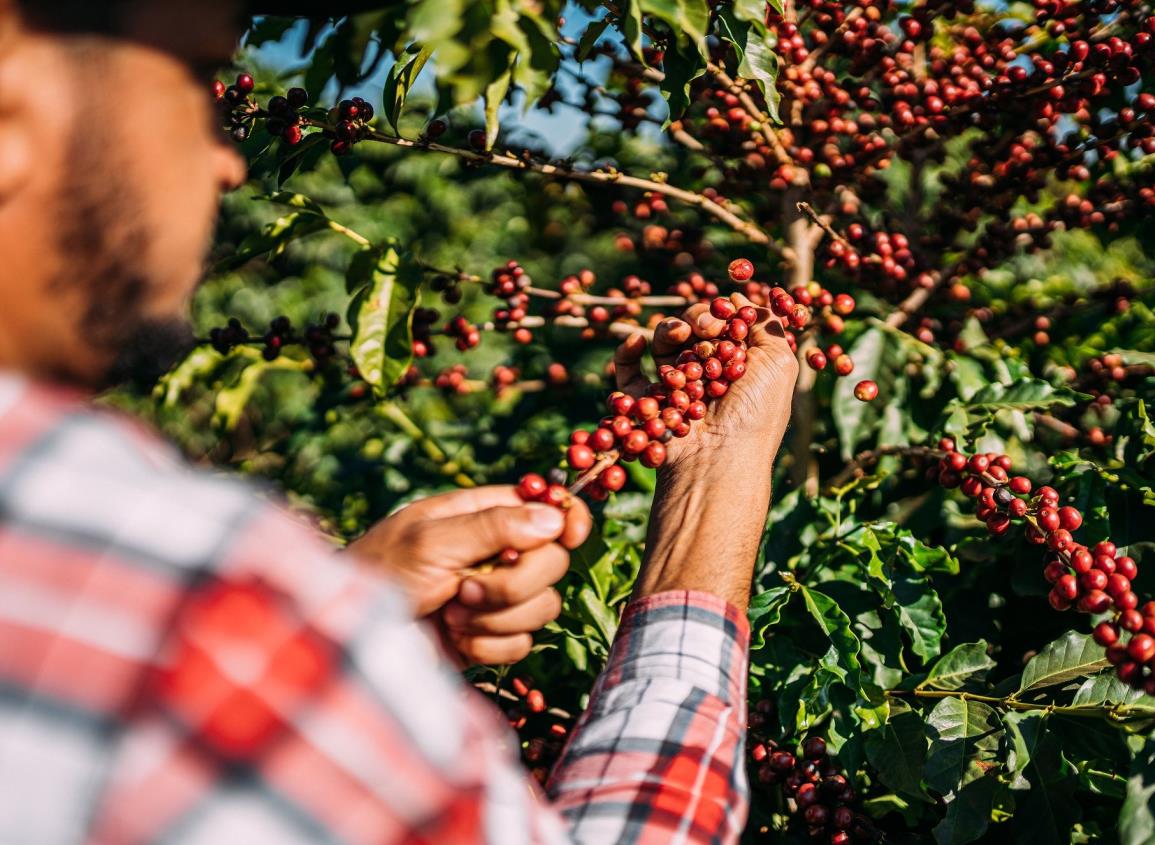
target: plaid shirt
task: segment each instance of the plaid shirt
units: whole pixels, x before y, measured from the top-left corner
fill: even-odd
[[[151,432],[117,415],[88,409],[79,398],[0,375],[0,843],[95,843],[502,842],[734,842],[744,823],[747,796],[743,770],[747,627],[737,610],[709,594],[664,593],[630,605],[612,653],[544,795],[535,795],[516,755],[516,740],[494,705],[462,683],[424,626],[412,620],[404,597],[377,574],[339,558],[315,535],[239,482],[189,470]]]

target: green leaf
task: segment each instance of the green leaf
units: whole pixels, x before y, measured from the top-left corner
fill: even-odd
[[[395,134],[400,134],[399,127],[400,115],[409,92],[433,52],[430,48],[422,48],[418,45],[412,45],[394,64],[390,70],[385,82],[382,95],[382,112]]]
[[[927,796],[922,781],[922,774],[928,747],[928,742],[921,717],[916,712],[908,710],[895,715],[881,728],[867,733],[865,743],[867,758],[885,785],[903,795],[926,800]]]
[[[350,322],[354,327],[354,337],[350,344],[350,353],[363,379],[372,386],[377,395],[381,395],[407,371],[412,359],[412,313],[418,302],[418,289],[422,279],[421,267],[409,259],[404,259],[391,247],[381,252],[370,273],[369,284],[354,304]]]
[[[1137,690],[1121,680],[1113,669],[1088,678],[1080,686],[1070,703],[1074,706],[1093,706],[1119,704],[1132,704],[1145,699],[1147,703],[1155,707],[1155,698],[1148,696],[1141,690]]]
[[[245,238],[239,246],[236,253],[219,262],[216,268],[218,271],[230,269],[243,265],[255,257],[267,254],[271,257],[278,257],[292,241],[308,235],[328,228],[328,218],[314,211],[302,209],[281,217],[269,224],[259,233]]]
[[[621,22],[626,47],[630,54],[635,60],[644,63],[644,59],[642,51],[642,33],[643,29],[642,16],[642,5],[640,0],[625,0]]]
[[[850,680],[852,675],[857,675],[860,665],[858,658],[860,647],[859,639],[853,632],[850,619],[830,596],[806,587],[800,587],[807,609],[831,643],[829,650],[820,659],[820,664],[843,682]]]
[[[1064,683],[1096,672],[1108,665],[1103,648],[1095,643],[1089,635],[1072,631],[1045,646],[1024,667],[1019,689],[1019,693]]]
[[[939,655],[946,624],[941,601],[928,580],[920,575],[904,570],[895,545],[884,548],[875,532],[866,527],[862,533],[862,544],[868,556],[866,567],[869,581],[882,598],[885,607],[895,614],[900,624],[910,637],[912,650],[925,662]]]
[[[792,592],[788,586],[779,586],[757,594],[751,599],[748,609],[748,617],[750,624],[751,632],[750,651],[760,650],[765,644],[766,633],[768,629],[778,624],[781,618],[781,611],[789,601]]]
[[[992,412],[1006,410],[1029,410],[1044,409],[1058,406],[1069,407],[1075,405],[1083,396],[1067,388],[1057,388],[1043,380],[1031,378],[1023,378],[1009,385],[998,383],[991,383],[980,389],[967,401],[960,403],[970,412]]]
[[[580,39],[576,53],[576,57],[579,62],[586,61],[601,36],[610,24],[610,17],[605,17],[589,24]],[[640,28],[638,34],[638,48],[640,53]],[[627,8],[636,5],[627,2]],[[632,47],[629,52],[635,53]]]
[[[901,437],[885,437],[880,429],[880,415],[885,415],[893,404],[891,396],[885,396],[874,402],[863,402],[854,397],[854,387],[860,379],[870,379],[878,382],[881,392],[894,383],[892,362],[894,343],[891,334],[878,327],[871,327],[860,336],[848,351],[855,363],[853,377],[837,379],[831,402],[831,409],[839,439],[841,456],[847,461],[852,459],[859,444],[873,434],[879,445],[906,445]],[[887,430],[894,431],[895,426],[886,426]]]
[[[660,19],[668,25],[677,38],[687,37],[695,45],[704,60],[708,55],[705,42],[709,20],[709,7],[706,0],[641,0],[640,4],[642,12]]]
[[[944,796],[954,795],[969,782],[981,778],[998,765],[999,747],[1003,730],[996,711],[982,702],[954,697],[941,699],[931,712],[926,721],[930,745],[923,774],[928,786]]]
[[[995,799],[999,788],[999,781],[993,776],[984,776],[969,782],[955,794],[947,799],[946,812],[942,820],[932,831],[938,845],[963,845],[981,838],[989,826]]]
[[[486,87],[484,97],[484,106],[486,141],[486,150],[491,149],[497,138],[500,127],[499,116],[499,109],[509,89],[513,73],[507,71]]]
[[[282,356],[271,362],[262,360],[256,361],[244,369],[236,383],[217,392],[214,404],[214,421],[228,431],[234,430],[242,418],[245,410],[263,377],[274,370],[304,372],[312,368],[312,362],[307,360],[296,360]]]
[[[1131,762],[1130,774],[1127,785],[1127,794],[1119,819],[1119,840],[1122,845],[1149,845],[1155,841],[1155,742],[1150,736],[1135,752]]]
[[[957,646],[941,658],[931,669],[926,679],[920,686],[948,690],[954,690],[962,687],[969,681],[983,679],[988,671],[995,666],[995,662],[987,655],[988,645],[984,640],[973,643],[967,643]]]
[[[757,84],[763,95],[769,117],[776,123],[782,123],[778,109],[781,97],[776,85],[779,68],[778,56],[774,49],[776,39],[759,24],[750,26],[738,68],[740,76],[751,79]]]
[[[1019,832],[1019,839],[1051,845],[1066,845],[1070,840],[1070,828],[1078,816],[1075,795],[1077,779],[1063,758],[1055,737],[1046,730],[1048,722],[1044,713],[1037,711],[1028,713],[1013,712],[1005,714],[1004,722],[1013,752],[1012,770],[1015,777],[1012,788],[1029,790],[1023,798],[1017,799],[1013,827]]]

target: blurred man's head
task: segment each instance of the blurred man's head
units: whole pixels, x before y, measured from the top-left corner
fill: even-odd
[[[92,387],[168,365],[187,346],[187,304],[201,273],[220,194],[244,179],[243,161],[226,143],[215,118],[209,85],[213,71],[228,61],[239,33],[240,4],[231,0],[168,2],[161,0],[0,0],[0,368]]]

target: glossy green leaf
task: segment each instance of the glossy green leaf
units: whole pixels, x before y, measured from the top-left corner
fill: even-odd
[[[760,649],[765,645],[765,639],[768,630],[779,623],[782,610],[789,601],[792,592],[788,586],[781,586],[764,591],[753,596],[749,604],[748,611],[751,633],[750,647],[752,651]]]
[[[1125,800],[1119,820],[1119,840],[1122,845],[1149,845],[1155,841],[1155,743],[1150,735],[1134,754],[1131,763]]]
[[[1148,696],[1141,690],[1137,690],[1121,680],[1113,669],[1108,669],[1085,680],[1077,690],[1071,702],[1073,706],[1095,706],[1115,704],[1133,704],[1143,702],[1155,708],[1155,697]]]
[[[930,687],[943,690],[953,690],[962,688],[967,682],[982,680],[995,663],[988,655],[989,646],[984,640],[973,643],[964,643],[954,648],[940,659],[931,669],[926,679],[921,686]]]
[[[422,48],[418,45],[412,45],[393,65],[386,79],[382,95],[382,112],[395,134],[400,134],[399,125],[401,113],[408,95],[419,75],[432,54],[432,48]]]
[[[927,796],[923,783],[923,770],[929,745],[922,719],[917,712],[909,710],[895,714],[883,727],[867,733],[865,746],[867,758],[884,784],[904,796],[926,800]]]
[[[357,301],[350,322],[354,327],[354,337],[350,344],[350,352],[363,378],[380,396],[406,372],[412,359],[412,313],[418,302],[418,289],[422,279],[421,268],[402,256],[393,248],[387,248],[380,253],[369,275],[369,283]]]
[[[506,72],[485,88],[484,105],[486,149],[491,149],[496,140],[500,129],[499,114],[500,107],[509,90],[512,77],[512,72]]]
[[[807,608],[813,618],[830,642],[830,648],[820,659],[820,664],[842,681],[846,681],[858,672],[860,665],[858,658],[860,647],[858,638],[853,632],[850,619],[834,599],[824,593],[802,586],[801,591]]]
[[[956,793],[950,795],[947,799],[945,815],[932,831],[937,845],[963,845],[981,838],[989,826],[999,784],[995,776],[989,774],[970,781]]]
[[[954,795],[969,782],[981,778],[998,765],[999,749],[1003,731],[997,712],[986,703],[949,696],[939,701],[927,717],[926,729],[930,744],[924,769],[925,781],[930,788],[945,796]]]
[[[1089,635],[1075,631],[1070,631],[1041,649],[1024,667],[1019,689],[1020,693],[1064,683],[1094,673],[1108,666],[1103,647],[1096,644]]]

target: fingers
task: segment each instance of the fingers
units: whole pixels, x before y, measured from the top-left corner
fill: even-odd
[[[735,293],[730,296],[732,302],[739,307],[749,306],[754,307],[758,314],[758,319],[751,328],[750,334],[747,339],[747,345],[766,347],[785,340],[785,332],[782,322],[767,308],[758,306],[741,293]]]
[[[557,507],[537,503],[522,503],[511,507],[498,507],[431,520],[423,520],[408,526],[409,546],[413,554],[423,560],[437,561],[447,568],[468,566],[490,558],[507,548],[523,551],[535,549],[561,537],[567,526],[566,514]],[[570,532],[576,534],[582,530],[579,516],[577,526]]]
[[[533,642],[530,634],[520,634],[505,636],[475,636],[448,631],[446,635],[453,646],[467,662],[476,664],[499,665],[515,663],[525,658],[531,652]]]
[[[562,606],[560,594],[551,587],[519,604],[494,611],[478,611],[453,601],[443,610],[443,619],[452,632],[470,635],[507,635],[537,631],[556,619],[560,613]]]
[[[627,337],[617,348],[614,355],[615,375],[616,384],[618,389],[635,396],[639,396],[648,383],[642,371],[642,361],[646,348],[646,342],[644,336],[638,332]]]
[[[441,519],[496,507],[515,507],[524,504],[513,485],[490,485],[467,489],[457,490],[425,497],[407,504],[392,515],[390,519],[406,521]]]
[[[569,565],[569,553],[559,545],[552,543],[522,554],[515,565],[498,567],[488,572],[471,575],[463,579],[458,589],[457,600],[463,605],[474,610],[496,610],[512,607],[527,601],[559,581],[567,572]]]
[[[659,363],[665,363],[667,359],[678,354],[692,338],[694,333],[691,327],[684,319],[668,318],[661,321],[655,329],[652,349],[654,358]]]
[[[588,507],[584,501],[576,497],[571,497],[571,504],[565,512],[565,524],[559,542],[568,549],[576,549],[586,540],[592,528],[592,517]]]

